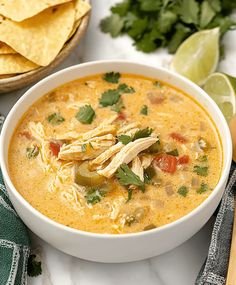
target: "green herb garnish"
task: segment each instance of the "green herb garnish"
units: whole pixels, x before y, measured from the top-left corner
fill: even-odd
[[[204,167],[197,165],[195,165],[193,171],[193,172],[197,173],[197,175],[203,176],[207,176],[208,174],[208,166],[204,166]]]
[[[110,72],[105,74],[104,73],[103,79],[108,82],[111,83],[117,83],[119,82],[120,74],[119,72]]]
[[[54,113],[52,114],[47,117],[47,121],[51,124],[55,126],[60,124],[64,122],[66,120],[58,113]]]
[[[147,128],[138,130],[139,131],[136,131],[133,137],[132,141],[134,141],[138,139],[148,137],[152,134],[153,131],[154,130],[148,127]]]
[[[133,87],[129,86],[128,85],[124,83],[125,84],[120,84],[117,89],[119,92],[124,93],[135,93],[135,89]]]
[[[75,116],[77,120],[83,124],[91,124],[93,120],[95,117],[95,112],[91,106],[92,105],[87,105],[80,107],[80,108],[76,115]]]
[[[145,115],[147,116],[148,114],[148,109],[147,105],[143,105],[140,111],[140,114]]]
[[[208,159],[207,155],[204,155],[200,157],[199,156],[198,161],[203,162],[207,162],[208,160]]]
[[[102,93],[101,98],[99,100],[100,105],[104,107],[111,106],[115,104],[119,101],[121,95],[120,95],[119,91],[118,91],[115,89],[110,89]]]
[[[145,183],[142,181],[141,180],[138,175],[137,175],[129,168],[127,164],[122,164],[118,169],[116,175],[117,178],[119,182],[122,186],[126,186],[133,185],[138,186],[143,193],[145,190]]]
[[[147,152],[152,153],[159,153],[162,149],[161,143],[159,139],[159,138],[158,136],[158,141],[156,142],[147,149]]]
[[[181,186],[178,190],[178,194],[184,197],[186,197],[188,192],[188,190],[186,186]]]
[[[132,141],[132,138],[130,136],[126,135],[121,135],[117,137],[118,139],[118,141],[123,142],[121,143],[125,145]]]
[[[91,187],[90,189],[89,187],[85,196],[85,198],[88,204],[92,204],[93,205],[101,201],[101,198],[105,196],[107,192],[106,190],[101,188],[95,187]]]
[[[27,270],[27,272],[28,276],[33,277],[35,277],[42,274],[42,271],[41,262],[36,260],[36,258],[37,258],[35,254],[31,254],[28,259]]]
[[[144,179],[145,183],[151,183],[149,182],[153,179],[152,178],[156,176],[156,172],[154,167],[150,165],[149,167],[144,170]]]
[[[152,84],[156,87],[161,88],[162,86],[161,82],[157,81],[156,81]]]
[[[81,148],[82,152],[86,152],[87,148],[87,144],[82,144]]]
[[[166,152],[166,154],[174,156],[179,156],[178,150],[176,149],[173,150],[168,152]]]
[[[133,190],[129,188],[128,189],[128,197],[126,201],[127,204],[132,198]]]
[[[27,147],[26,150],[26,155],[28,159],[36,158],[38,156],[39,152],[39,148],[36,146],[32,146],[34,147]]]
[[[221,35],[236,26],[235,21],[229,16],[236,7],[236,2],[227,0],[180,0],[176,1],[172,0],[124,0],[111,8],[112,14],[104,19],[100,23],[100,27],[103,32],[108,33],[114,38],[120,35],[127,34],[132,38],[137,49],[146,52],[152,52],[160,47],[168,47],[169,53],[174,53],[182,42],[190,35],[200,30],[209,29],[220,27]]]
[[[120,97],[117,103],[112,106],[111,109],[112,110],[118,113],[120,113],[122,109],[124,109],[125,108],[122,98]]]
[[[207,184],[203,182],[202,182],[200,187],[201,188],[197,189],[197,193],[200,194],[201,194],[209,190],[209,188]]]

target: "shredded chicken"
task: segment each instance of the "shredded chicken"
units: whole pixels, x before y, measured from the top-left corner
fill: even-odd
[[[120,128],[117,132],[118,135],[123,134],[127,134],[128,132],[133,130],[134,128],[135,130],[139,129],[140,125],[140,123],[138,122],[133,122],[135,123],[131,123],[127,125],[124,125],[126,126]]]
[[[112,146],[92,161],[90,163],[91,166],[101,166],[103,164],[114,155],[121,150],[124,146],[121,142],[118,142],[118,143]]]
[[[142,151],[146,149],[156,142],[158,138],[147,137],[145,138],[138,139],[133,142],[131,142],[124,146],[119,153],[117,153],[110,163],[109,162],[108,166],[101,170],[98,170],[98,173],[108,178],[112,176],[116,171],[121,164],[124,163],[128,164],[130,162]]]
[[[70,144],[65,144],[62,146],[58,155],[58,158],[64,160],[83,160],[92,159],[96,157],[105,151],[115,143],[115,138],[112,134],[108,134],[103,136],[98,137],[94,137],[86,140],[77,140]]]
[[[143,169],[141,161],[138,156],[134,158],[132,162],[131,170],[138,176],[139,176],[140,180],[143,181],[144,181],[144,169]]]
[[[153,159],[153,156],[152,155],[148,155],[144,154],[146,155],[141,156],[141,164],[144,169],[148,168],[151,164]]]
[[[30,122],[28,126],[31,134],[32,136],[33,137],[40,142],[41,142],[46,139],[46,137],[43,125],[41,124],[43,123],[37,122],[39,123],[31,122]]]

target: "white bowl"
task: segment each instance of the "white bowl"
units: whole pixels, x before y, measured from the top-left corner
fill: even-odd
[[[17,212],[26,225],[37,235],[53,246],[68,254],[87,260],[102,262],[127,262],[149,258],[163,253],[170,250],[179,245],[194,235],[208,220],[214,212],[220,201],[224,191],[229,173],[232,157],[232,147],[230,134],[227,123],[217,106],[209,96],[198,86],[183,77],[166,70],[145,65],[126,61],[97,61],[73,66],[58,72],[44,79],[28,90],[15,105],[10,112],[6,120],[2,131],[0,145],[0,159],[4,180],[11,200]],[[67,82],[90,75],[108,72],[115,71],[122,73],[131,73],[159,79],[172,85],[189,94],[208,110],[209,114],[212,118],[217,126],[222,140],[223,148],[223,168],[221,177],[219,182],[212,193],[203,203],[188,214],[176,221],[153,230],[137,233],[118,235],[89,233],[64,226],[50,219],[39,212],[30,205],[17,191],[12,182],[9,176],[8,167],[8,153],[9,143],[16,125],[22,116],[35,101],[48,92],[57,87]]]

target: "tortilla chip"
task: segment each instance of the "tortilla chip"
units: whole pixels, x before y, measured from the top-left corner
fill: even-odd
[[[68,38],[71,38],[72,36],[76,31],[78,27],[79,27],[83,17],[91,10],[91,8],[90,4],[83,0],[76,0],[74,4],[75,6],[75,20],[73,28]]]
[[[71,1],[72,0],[18,0],[12,0],[8,1],[4,0],[0,0],[0,14],[15,21],[19,22],[29,18],[39,13],[48,8],[53,6]]]
[[[75,4],[74,2],[75,8],[75,22],[81,19],[84,15],[90,11],[91,7],[91,5],[87,2],[83,0],[75,0]]]
[[[14,54],[17,52],[14,50],[6,44],[2,42],[0,42],[0,54]]]
[[[31,18],[19,23],[14,22],[1,16],[0,17],[0,40],[6,43],[19,53],[29,60],[41,66],[46,66],[54,60],[67,40],[73,26],[75,17],[75,11],[73,3],[66,3],[56,7],[50,8]]]
[[[5,79],[11,77],[16,76],[16,74],[2,74],[4,75],[0,75],[0,79]]]
[[[39,66],[28,60],[22,56],[18,54],[2,54],[4,55],[0,55],[0,74],[5,75],[10,74],[21,73],[29,71],[39,67]]]

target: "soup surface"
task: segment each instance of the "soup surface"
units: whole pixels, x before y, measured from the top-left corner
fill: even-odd
[[[20,122],[12,138],[9,151],[9,168],[11,178],[16,188],[32,206],[48,217],[64,225],[89,232],[120,234],[137,232],[161,226],[176,220],[193,210],[209,196],[219,180],[222,167],[222,148],[217,129],[204,109],[186,94],[158,80],[134,75],[111,72],[109,73],[83,78],[66,84],[45,95],[28,110]]]

